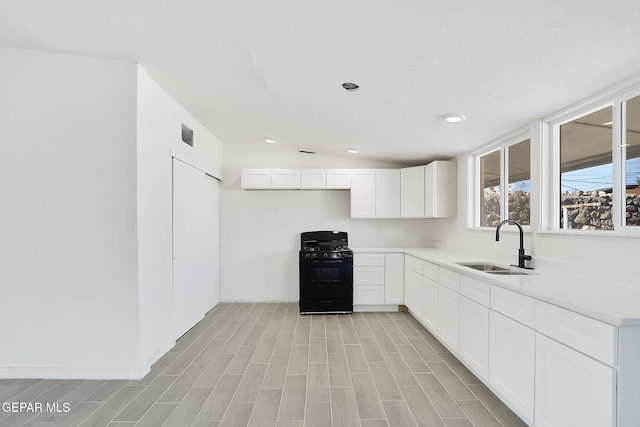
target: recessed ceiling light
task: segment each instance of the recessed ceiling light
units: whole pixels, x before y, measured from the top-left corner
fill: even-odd
[[[464,115],[460,114],[448,114],[443,116],[443,118],[446,122],[451,123],[457,123],[462,122],[466,118]]]
[[[347,152],[353,154],[357,154],[358,152],[358,150],[352,149],[348,149]]]
[[[360,86],[358,84],[350,82],[346,82],[341,85],[345,90],[350,91],[354,91],[358,90]]]
[[[277,142],[276,141],[275,139],[268,138],[264,138],[264,142],[269,144],[273,144]]]

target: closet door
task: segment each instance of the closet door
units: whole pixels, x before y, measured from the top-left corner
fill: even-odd
[[[186,163],[174,158],[173,163],[173,302],[174,338],[179,338],[203,318],[205,314],[219,302],[220,291],[219,286],[219,187],[218,181]]]

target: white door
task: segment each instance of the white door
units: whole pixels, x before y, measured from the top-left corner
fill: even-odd
[[[421,318],[423,322],[430,330],[435,335],[438,331],[438,283],[426,277],[421,277],[422,289],[422,316]]]
[[[376,212],[376,189],[375,170],[367,169],[355,169],[352,171],[351,184],[351,218],[375,218]]]
[[[494,311],[490,311],[489,322],[490,326],[489,343],[489,382],[499,396],[503,398],[510,407],[529,422],[533,421],[534,409],[535,343],[535,331],[517,322]]]
[[[401,188],[400,181],[400,170],[394,169],[380,169],[376,170],[375,189],[375,214],[376,218],[400,218],[400,192]]]
[[[438,336],[442,342],[446,344],[452,351],[457,354],[459,350],[459,294],[443,285],[439,285],[438,296]]]
[[[615,425],[615,402],[616,374],[614,369],[542,335],[537,334],[536,347],[536,369],[535,412],[536,426],[545,427],[586,427],[590,426],[609,427]]]
[[[218,304],[220,292],[219,285],[219,185],[218,181],[199,170],[175,158],[173,162],[173,300],[174,338],[178,338],[186,332],[202,319],[205,313]]]
[[[481,379],[486,380],[488,376],[489,338],[489,309],[461,295],[460,300],[460,358],[470,366]]]

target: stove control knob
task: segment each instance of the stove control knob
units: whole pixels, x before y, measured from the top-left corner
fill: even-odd
[[[328,253],[324,253],[323,256],[325,258],[326,258],[330,255]]]

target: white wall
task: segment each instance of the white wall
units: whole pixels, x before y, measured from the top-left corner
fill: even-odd
[[[525,252],[532,255],[533,260],[530,264],[539,272],[561,272],[589,279],[595,279],[618,286],[633,287],[640,289],[640,277],[637,272],[637,263],[639,242],[638,238],[585,235],[564,235],[541,233],[525,233]],[[504,264],[513,264],[518,262],[517,253],[519,245],[519,236],[515,226],[502,227],[500,243],[495,241],[495,229],[483,230],[467,230],[467,155],[458,156],[458,214],[456,219],[443,220],[441,226],[433,228],[432,239],[437,247],[460,252],[462,262],[465,254],[479,256]],[[539,197],[532,194],[532,207],[538,206]],[[537,149],[535,140],[533,150]]]
[[[123,377],[139,375],[139,351],[136,228],[136,66],[131,63],[23,50],[0,48],[0,136],[2,143],[0,162],[1,210],[0,267],[2,341],[0,353],[0,377]]]
[[[222,143],[199,123],[161,88],[139,66],[138,81],[138,241],[140,314],[142,364],[149,366],[173,345],[172,298],[172,155],[217,178],[222,177]],[[187,145],[181,139],[181,126],[182,122],[194,130],[194,147]]]
[[[312,155],[282,150],[272,146],[261,147],[225,144],[224,180],[221,190],[221,249],[222,301],[298,301],[298,256],[301,232],[317,230],[340,230],[349,232],[350,247],[384,247],[423,246],[428,243],[429,228],[438,224],[440,220],[414,219],[350,219],[350,199],[348,190],[259,190],[249,191],[240,189],[240,168],[397,168],[397,165],[318,155]]]

